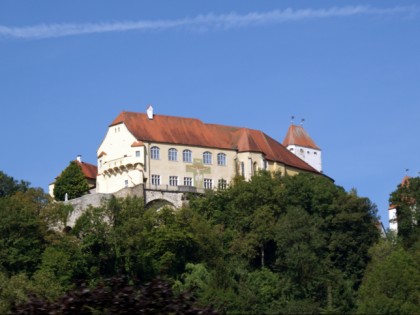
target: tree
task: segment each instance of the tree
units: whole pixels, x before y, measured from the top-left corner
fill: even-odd
[[[117,275],[116,260],[116,252],[114,243],[112,237],[112,226],[110,221],[109,212],[106,207],[106,204],[105,206],[95,208],[94,207],[90,207],[79,217],[70,233],[75,236],[80,240],[80,249],[83,255],[85,262],[85,267],[87,271],[87,278],[94,280],[106,277],[111,277]]]
[[[9,278],[6,274],[0,272],[0,314],[10,314],[11,305],[28,301],[28,295],[32,290],[32,285],[26,274],[21,273],[14,275]]]
[[[68,194],[68,199],[72,199],[80,197],[85,194],[89,191],[89,185],[84,175],[80,166],[76,161],[71,161],[67,168],[62,172],[55,182],[53,192],[56,200],[64,201],[66,193]]]
[[[30,275],[35,271],[41,259],[41,255],[47,243],[46,239],[49,232],[45,223],[41,218],[40,214],[46,205],[48,199],[41,189],[30,188],[25,192],[18,192],[11,196],[0,199],[0,268],[6,271],[10,274],[16,274],[21,272],[25,272]]]
[[[358,197],[354,191],[349,193],[326,178],[309,174],[279,177],[263,171],[247,182],[238,180],[226,190],[207,195],[202,199],[193,199],[190,203],[191,208],[201,214],[222,231],[225,265],[218,270],[233,270],[229,267],[241,260],[247,273],[252,273],[264,268],[281,276],[281,298],[284,303],[272,300],[272,305],[266,305],[267,309],[276,309],[280,312],[330,312],[351,313],[355,307],[355,296],[369,259],[368,248],[380,237],[376,227],[376,207],[366,198]],[[235,271],[227,274],[233,279],[229,285],[229,280],[221,281],[222,286],[226,284],[235,292],[240,289],[232,288],[244,286],[243,277]],[[233,294],[225,286],[213,289],[214,295],[224,299],[223,294],[229,295]],[[246,295],[246,290],[241,292]]]
[[[410,178],[405,182],[397,187],[395,191],[390,194],[390,203],[396,206],[397,211],[398,231],[398,235],[407,249],[420,240],[420,177],[416,177],[414,178]]]
[[[86,278],[86,261],[83,256],[81,249],[80,242],[77,238],[71,235],[63,234],[57,235],[56,239],[45,249],[42,255],[42,260],[40,265],[34,276],[39,280],[47,280],[48,278],[52,280],[64,290],[68,290],[75,282],[87,279]]]
[[[24,180],[18,181],[14,179],[14,178],[7,175],[1,171],[0,172],[0,198],[3,197],[12,195],[17,192],[25,192],[29,187],[29,182],[23,181]]]
[[[409,252],[399,245],[395,245],[389,242],[383,241],[378,244],[371,249],[372,261],[369,265],[361,286],[359,291],[358,306],[358,313],[363,314],[418,314],[420,311],[420,278],[419,261],[420,249],[415,252]]]

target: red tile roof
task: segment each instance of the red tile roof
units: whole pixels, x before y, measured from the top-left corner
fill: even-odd
[[[410,178],[407,174],[406,177],[405,175],[401,182],[401,186],[408,186],[410,183],[409,184]],[[396,206],[392,204],[391,204],[388,209],[389,210],[396,209],[397,206]],[[414,200],[413,202],[415,202]]]
[[[408,187],[410,178],[407,174],[406,177],[405,175],[401,183],[402,187],[403,186],[407,185]]]
[[[309,135],[302,126],[291,125],[289,128],[285,138],[283,141],[283,144],[286,148],[288,145],[294,145],[311,148],[313,149],[320,150],[320,149],[315,143]]]
[[[200,119],[178,117],[162,115],[154,115],[154,119],[148,119],[147,115],[142,113],[126,112],[121,112],[111,124],[110,127],[123,122],[138,141],[166,143],[234,150],[241,152],[256,152],[263,153],[267,160],[283,163],[283,164],[310,172],[319,173],[318,171],[286,149],[284,146],[261,131],[251,129],[212,124],[205,124]]]
[[[139,147],[144,146],[144,143],[141,141],[136,141],[132,143],[131,147]]]
[[[97,166],[94,165],[89,163],[84,162],[80,162],[76,160],[75,162],[81,167],[82,171],[86,178],[91,179],[96,179],[97,175]]]

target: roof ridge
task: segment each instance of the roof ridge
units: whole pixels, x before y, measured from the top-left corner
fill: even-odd
[[[301,126],[293,125],[293,124],[289,126],[289,127],[285,137],[283,141],[283,145],[286,147],[290,145],[296,145],[304,147],[308,147],[313,149],[320,150],[320,149],[304,128]]]
[[[127,111],[123,111],[112,122],[111,126],[120,123],[124,123],[129,131],[137,141],[161,143],[169,143],[173,144],[215,148],[222,150],[235,150],[238,152],[257,152],[261,153],[269,160],[275,161],[295,168],[319,173],[308,164],[304,162],[288,150],[279,142],[260,130],[246,127],[239,127],[210,123],[205,123],[201,120],[197,118],[189,118],[177,116],[161,115],[155,115],[153,119],[149,119],[146,113],[140,113]]]

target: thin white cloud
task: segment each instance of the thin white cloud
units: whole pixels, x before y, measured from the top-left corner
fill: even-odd
[[[225,30],[242,27],[272,23],[279,23],[299,21],[310,19],[319,19],[339,17],[349,17],[359,15],[383,15],[404,14],[408,16],[417,15],[420,11],[420,7],[414,6],[401,6],[389,8],[376,8],[368,6],[347,6],[345,7],[335,7],[323,9],[302,9],[296,10],[289,8],[282,10],[277,10],[266,12],[254,12],[246,14],[233,13],[216,15],[212,13],[205,15],[201,15],[191,18],[168,20],[142,21],[129,21],[106,23],[67,24],[45,24],[23,27],[10,27],[0,25],[0,36],[5,37],[21,39],[37,39],[87,34],[114,32],[131,31],[163,30],[184,28],[190,30]]]

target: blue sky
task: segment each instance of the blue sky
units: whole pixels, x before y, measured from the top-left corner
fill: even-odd
[[[282,142],[293,114],[297,122],[305,118],[304,127],[323,151],[323,171],[347,190],[355,187],[361,196],[369,197],[378,207],[380,216],[387,227],[388,196],[405,175],[418,176],[420,169],[420,105],[420,3],[413,1],[222,1],[10,1],[0,1],[0,93],[2,146],[0,157],[0,170],[17,179],[23,179],[47,190],[48,184],[80,153],[87,162],[95,163],[97,150],[111,121],[123,110],[145,111],[147,104],[153,104],[156,113],[199,118],[205,122],[247,127],[261,130]]]

